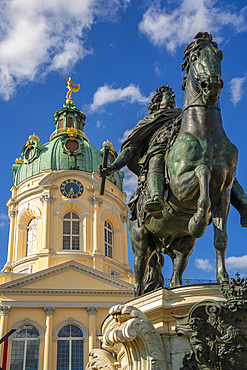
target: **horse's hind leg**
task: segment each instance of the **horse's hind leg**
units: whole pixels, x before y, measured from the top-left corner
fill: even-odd
[[[136,281],[134,289],[135,297],[139,296],[144,293],[144,288],[143,284],[148,262],[151,255],[155,250],[155,244],[152,236],[150,232],[146,230],[145,226],[138,227],[137,222],[133,222],[129,220],[129,231],[130,241],[131,247],[135,257],[134,261],[135,281]]]
[[[209,211],[211,204],[209,193],[209,183],[211,175],[209,170],[206,165],[199,165],[194,171],[195,175],[198,179],[200,191],[200,195],[198,200],[197,205],[198,206],[197,211],[190,220],[188,225],[188,229],[191,236],[195,238],[199,238],[203,235],[208,224],[209,218]]]
[[[170,248],[170,250],[168,254],[171,258],[173,262],[173,273],[172,278],[170,284],[170,288],[172,288],[177,287],[182,285],[182,276],[185,269],[187,265],[189,256],[190,256],[193,250],[194,244],[195,246],[196,239],[190,236],[186,236],[179,239],[174,240]]]
[[[240,214],[241,218],[240,217],[240,222],[242,227],[247,227],[247,198],[245,192],[241,186],[236,178],[235,177],[231,191],[231,203],[237,210]]]
[[[212,213],[212,219],[214,227],[214,244],[216,251],[216,272],[217,280],[220,284],[220,282],[228,281],[229,277],[225,265],[225,253],[227,246],[227,240],[228,240],[226,232],[226,224],[229,210],[230,200],[230,190],[227,190],[222,193],[220,200],[217,205],[213,208]]]

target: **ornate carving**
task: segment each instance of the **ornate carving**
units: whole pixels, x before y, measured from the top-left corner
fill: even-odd
[[[42,204],[46,203],[50,203],[52,204],[54,202],[55,196],[54,194],[51,194],[47,192],[48,193],[45,193],[40,196],[40,200]]]
[[[127,223],[127,215],[123,213],[121,213],[120,216],[121,222],[126,223]]]
[[[179,370],[192,370],[190,369],[201,370],[207,369],[216,370],[245,370],[247,361],[247,298],[246,291],[247,278],[241,280],[238,275],[236,279],[231,279],[229,283],[221,286],[224,295],[227,299],[227,302],[218,302],[213,300],[203,301],[193,306],[188,314],[183,316],[174,316],[177,320],[177,331],[178,335],[186,335],[190,342],[192,350],[191,353],[186,355],[183,360],[183,367]]]
[[[124,358],[120,354],[121,350],[119,350],[121,347],[127,361],[127,368],[137,368],[141,370],[150,369],[156,369],[163,370],[167,369],[164,346],[161,337],[147,317],[139,310],[133,306],[121,305],[113,306],[109,311],[110,315],[106,320],[102,327],[103,339],[104,348],[108,349],[109,351],[117,353],[119,358]]]
[[[95,315],[97,313],[98,309],[97,307],[89,307],[88,306],[87,311],[89,315],[90,316]]]
[[[224,296],[227,300],[226,304],[229,309],[230,310],[234,312],[235,311],[239,308],[243,308],[243,309],[247,307],[247,278],[243,278],[243,279],[240,278],[238,272],[237,275],[236,273],[237,277],[236,279],[230,279],[229,284],[221,284],[221,290]]]
[[[100,208],[101,204],[102,206],[103,200],[99,195],[90,195],[88,199],[89,199],[90,206],[91,205],[99,205]]]
[[[11,218],[15,218],[17,215],[17,210],[15,209],[10,209],[8,212],[9,217]]]
[[[8,316],[8,315],[11,310],[10,306],[2,306],[1,309],[1,316]]]
[[[86,367],[86,370],[94,370],[99,369],[112,370],[116,370],[117,368],[114,364],[116,361],[116,359],[108,352],[104,350],[100,349],[93,349],[89,354],[89,356],[92,356],[93,358],[94,359],[90,360]]]
[[[55,307],[49,306],[48,307],[44,307],[45,315],[48,316],[53,316],[55,311]]]

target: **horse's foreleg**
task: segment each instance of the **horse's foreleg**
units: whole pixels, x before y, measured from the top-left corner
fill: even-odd
[[[135,281],[135,289],[134,287],[135,298],[143,294],[143,283],[148,262],[152,252],[155,248],[154,242],[152,236],[146,229],[144,226],[138,227],[137,223],[129,220],[129,231],[130,241],[131,247],[135,257],[134,261]]]
[[[190,220],[188,225],[188,229],[191,236],[195,238],[199,238],[203,235],[208,224],[209,218],[210,216],[209,211],[211,204],[209,193],[209,183],[211,175],[209,170],[206,165],[199,165],[194,171],[195,175],[198,179],[200,191],[200,195],[197,204],[197,211]]]
[[[174,240],[170,248],[170,252],[168,254],[171,258],[173,262],[173,273],[172,278],[170,284],[170,288],[172,288],[177,287],[182,285],[182,276],[185,269],[187,265],[189,256],[190,256],[193,250],[194,244],[195,246],[196,239],[190,236],[186,236],[179,239]]]
[[[212,211],[212,219],[214,227],[214,244],[216,251],[216,272],[217,280],[220,284],[220,282],[228,281],[229,277],[225,265],[225,253],[227,245],[227,240],[228,240],[226,232],[226,224],[229,210],[230,200],[230,190],[227,190],[222,193],[220,200],[217,204]]]

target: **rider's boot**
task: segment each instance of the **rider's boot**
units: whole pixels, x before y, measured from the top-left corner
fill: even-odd
[[[151,198],[147,200],[144,206],[145,211],[151,214],[154,218],[159,219],[163,217],[164,202],[163,198],[164,190],[164,178],[163,173],[159,173],[155,172],[157,173],[152,173],[148,174],[147,179],[147,185]]]

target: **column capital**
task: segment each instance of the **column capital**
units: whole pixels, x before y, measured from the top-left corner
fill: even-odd
[[[54,201],[55,197],[55,195],[48,192],[45,193],[44,193],[40,196],[40,200],[42,204],[47,203],[51,203],[51,205]]]
[[[9,217],[11,218],[15,218],[17,215],[17,210],[15,209],[10,209],[8,212]]]
[[[47,306],[48,307],[44,307],[45,315],[48,316],[53,316],[55,311],[55,307]]]
[[[127,214],[123,213],[121,213],[120,216],[121,222],[126,223],[127,223]]]
[[[10,306],[3,306],[0,308],[1,312],[1,316],[8,316],[8,315],[11,310]]]
[[[88,307],[87,310],[89,316],[92,316],[96,314],[98,310],[98,308],[96,307]]]
[[[93,194],[95,195],[90,195],[88,199],[89,199],[90,206],[91,205],[99,205],[99,207],[102,205],[103,201],[103,199],[98,195]]]

